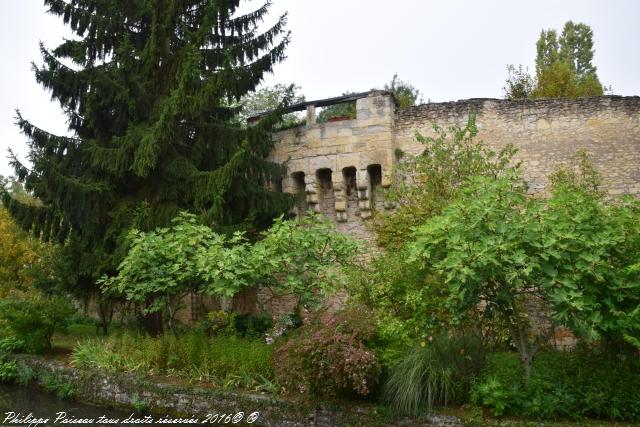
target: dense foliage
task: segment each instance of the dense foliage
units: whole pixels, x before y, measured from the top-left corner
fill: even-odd
[[[386,195],[387,199],[395,204],[396,208],[393,212],[379,216],[379,221],[374,224],[378,244],[385,248],[396,250],[403,248],[412,237],[412,228],[422,223],[427,219],[440,213],[445,206],[453,199],[466,179],[473,176],[500,176],[519,167],[510,164],[515,150],[509,145],[498,152],[492,150],[480,141],[475,140],[478,131],[475,122],[475,115],[471,114],[465,127],[453,126],[446,130],[434,125],[434,136],[416,135],[417,140],[425,146],[423,152],[415,157],[402,153],[398,168],[395,172],[396,182]]]
[[[497,178],[475,177],[469,180],[456,200],[444,209],[442,214],[429,220],[417,230],[415,242],[412,246],[414,256],[442,280],[450,293],[450,307],[463,313],[483,303],[486,316],[502,317],[509,329],[529,376],[533,357],[553,332],[554,324],[568,325],[580,336],[591,338],[606,336],[623,337],[634,343],[640,332],[638,264],[640,235],[638,201],[628,200],[608,205],[600,195],[576,185],[556,184],[549,199],[527,197],[527,187],[518,175]],[[537,336],[532,343],[529,339],[534,331],[529,326],[525,305],[533,303],[551,310],[549,323],[538,325]]]
[[[392,93],[393,94],[398,107],[403,108],[414,106],[422,102],[422,97],[420,91],[411,84],[398,78],[398,74],[396,72],[390,82],[384,85],[383,89]]]
[[[62,18],[78,36],[50,51],[42,47],[44,65],[35,68],[37,81],[51,91],[69,117],[70,137],[52,136],[18,115],[18,124],[30,140],[32,169],[13,159],[20,184],[2,179],[0,222],[0,381],[33,382],[34,371],[1,355],[5,352],[47,353],[64,341],[75,345],[69,361],[76,367],[202,382],[215,386],[326,399],[372,399],[384,404],[397,414],[418,416],[438,405],[471,403],[489,408],[494,415],[514,414],[542,418],[602,417],[640,421],[638,349],[640,345],[640,203],[637,199],[608,197],[600,188],[599,175],[586,154],[551,174],[545,194],[531,195],[509,145],[497,153],[475,138],[478,131],[472,111],[465,127],[435,128],[431,136],[415,135],[425,150],[414,157],[398,151],[394,185],[384,197],[395,209],[379,213],[371,223],[383,250],[369,264],[358,263],[359,248],[354,238],[338,232],[332,222],[312,213],[293,221],[281,215],[293,199],[274,190],[285,168],[268,162],[272,130],[297,123],[295,115],[281,116],[286,103],[304,100],[295,85],[256,89],[265,73],[284,57],[284,16],[260,35],[257,30],[271,3],[243,16],[237,13],[239,1],[136,2],[44,0],[51,13]],[[593,33],[587,25],[567,22],[561,36],[544,30],[537,45],[536,76],[511,65],[505,93],[508,98],[599,96],[603,90],[593,65]],[[66,294],[91,287],[97,280],[103,297],[96,301],[105,320],[104,301],[122,301],[122,330],[97,338],[96,321],[82,319],[82,339],[62,334],[75,313]],[[239,293],[256,291],[297,304],[289,313],[245,312],[235,313],[228,302]],[[400,109],[421,102],[419,90],[395,76],[383,89],[393,92]],[[165,319],[174,334],[151,337],[133,329],[141,314]],[[57,374],[44,374],[37,383],[63,398],[73,397],[78,390]],[[191,325],[179,324],[177,315],[188,295],[194,296],[194,320],[213,299],[220,305]],[[548,348],[557,326],[569,327],[579,344],[575,350],[562,352]],[[319,113],[319,123],[340,115],[355,118],[355,102],[330,106]],[[256,123],[245,123],[248,115],[274,109]],[[128,308],[139,317],[130,322]]]
[[[494,415],[514,415],[548,419],[565,418],[580,420],[589,417],[636,421],[640,420],[640,405],[637,398],[640,388],[640,366],[637,357],[628,357],[605,349],[597,348],[580,348],[569,351],[548,350],[539,354],[534,363],[533,373],[528,383],[524,383],[522,366],[513,353],[496,353],[489,356],[489,362],[479,381],[474,386],[472,400],[476,403],[488,407]]]
[[[262,238],[251,249],[249,258],[244,262],[251,262],[259,276],[256,282],[270,288],[277,295],[294,295],[304,306],[313,307],[319,305],[328,297],[342,288],[345,279],[343,268],[359,265],[358,258],[361,248],[353,236],[338,232],[333,222],[319,215],[310,213],[301,219],[291,220],[277,219],[271,228],[262,233]]]
[[[0,206],[0,298],[4,297],[12,288],[25,289],[33,284],[33,276],[34,270],[40,266],[41,258],[41,254],[45,248],[45,245],[27,234],[15,224],[4,207]]]
[[[0,200],[0,299],[13,290],[25,291],[34,287],[47,287],[48,282],[57,278],[56,266],[51,261],[57,252],[55,246],[43,242],[21,229],[11,217],[9,212]],[[5,194],[8,199],[32,206],[40,206],[40,202],[25,191],[21,184],[12,179],[6,179],[0,176],[0,195]]]
[[[247,94],[240,101],[241,110],[239,116],[244,123],[250,118],[262,113],[265,113],[276,110],[282,106],[291,103],[300,103],[305,101],[305,96],[300,93],[300,86],[293,84],[290,85],[276,84],[272,86],[263,87]],[[295,113],[283,114],[281,122],[276,126],[286,128],[301,123],[301,121]]]
[[[102,278],[103,289],[106,293],[123,295],[127,300],[140,304],[145,304],[145,311],[149,313],[167,310],[169,327],[173,330],[173,323],[178,305],[187,294],[195,290],[198,284],[196,256],[207,244],[207,240],[213,233],[209,227],[197,224],[193,214],[182,213],[173,220],[171,228],[161,228],[147,232],[132,230],[129,236],[131,243],[130,250],[118,268],[120,275],[110,278]],[[238,261],[229,258],[229,262]]]
[[[7,335],[13,339],[13,346],[12,351],[26,351],[32,353],[42,353],[51,351],[51,342],[54,332],[64,331],[75,311],[67,299],[63,297],[44,297],[33,293],[26,296],[11,296],[0,300],[0,321],[5,322],[8,327]]]
[[[511,100],[532,98],[536,87],[536,79],[529,74],[528,69],[526,69],[520,64],[517,68],[510,63],[507,67],[508,76],[505,82],[505,86],[503,88],[504,98]]]
[[[285,17],[278,18],[273,26],[261,32],[259,26],[269,10],[269,2],[250,13],[238,15],[239,0],[224,2],[197,1],[179,2],[154,0],[145,2],[45,0],[48,11],[68,24],[75,35],[52,50],[41,45],[43,64],[34,67],[36,79],[58,101],[68,118],[70,136],[55,136],[37,127],[18,113],[17,124],[29,140],[31,167],[22,164],[14,157],[13,164],[18,178],[44,205],[35,207],[4,198],[14,220],[41,238],[68,242],[66,255],[72,259],[83,286],[89,286],[103,273],[112,273],[126,252],[127,232],[132,227],[147,230],[167,225],[180,209],[196,212],[207,225],[222,227],[261,226],[290,205],[290,197],[270,190],[267,183],[278,179],[283,168],[264,160],[272,149],[271,128],[278,117],[264,119],[258,126],[242,127],[235,118],[238,108],[228,106],[256,88],[273,66],[283,59],[288,37],[284,32]]]
[[[318,216],[310,215],[300,220],[276,219],[272,227],[265,231],[258,242],[251,244],[243,233],[237,232],[230,237],[215,233],[209,227],[198,224],[195,215],[182,212],[174,219],[170,228],[162,228],[148,232],[134,230],[130,232],[131,247],[118,269],[118,275],[102,279],[101,283],[105,292],[123,295],[129,302],[146,303],[145,312],[168,311],[169,325],[173,331],[173,320],[182,299],[191,292],[230,298],[244,288],[260,284],[273,290],[276,295],[290,294],[296,297],[301,305],[312,304],[336,289],[340,274],[340,265],[353,263],[357,255],[357,246],[353,239],[336,231],[334,225]]]

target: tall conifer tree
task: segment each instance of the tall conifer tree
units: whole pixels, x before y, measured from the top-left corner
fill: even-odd
[[[45,239],[54,238],[63,241],[84,283],[91,283],[100,274],[112,271],[125,252],[124,237],[130,226],[147,229],[165,224],[182,208],[198,214],[205,223],[220,228],[253,226],[286,208],[290,201],[286,195],[267,189],[281,174],[282,168],[265,160],[272,147],[270,128],[278,118],[274,116],[246,129],[235,118],[238,108],[229,106],[254,89],[275,64],[283,60],[288,37],[284,30],[286,15],[263,32],[258,28],[269,10],[269,1],[246,15],[238,13],[239,0],[44,0],[47,9],[70,26],[76,36],[51,50],[41,45],[43,65],[33,66],[37,82],[46,87],[67,115],[72,138],[53,135],[35,126],[18,112],[17,124],[29,140],[31,166],[23,165],[14,156],[13,165],[19,180],[43,202],[43,206],[27,206],[5,196],[5,202],[19,224]]]

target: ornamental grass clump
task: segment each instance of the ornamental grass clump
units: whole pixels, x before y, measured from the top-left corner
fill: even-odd
[[[399,414],[415,416],[425,412],[430,412],[434,406],[445,406],[450,403],[463,403],[467,401],[472,382],[480,373],[485,363],[485,353],[482,338],[475,333],[462,330],[452,335],[442,334],[423,341],[418,345],[410,349],[391,366],[388,377],[383,389],[383,398]]]

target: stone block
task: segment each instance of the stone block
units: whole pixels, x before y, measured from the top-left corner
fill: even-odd
[[[362,199],[358,201],[358,207],[360,211],[370,210],[371,208],[371,204],[370,200],[366,199]]]

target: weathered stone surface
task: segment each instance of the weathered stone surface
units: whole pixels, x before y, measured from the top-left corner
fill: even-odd
[[[336,221],[339,230],[351,233],[373,248],[372,234],[365,223],[376,213],[370,195],[376,193],[376,186],[389,187],[392,182],[392,172],[398,151],[414,154],[420,153],[424,147],[415,139],[416,130],[426,136],[434,136],[433,123],[445,128],[454,125],[464,126],[471,112],[476,113],[476,124],[479,130],[478,139],[497,150],[510,143],[519,150],[514,160],[523,162],[524,172],[532,193],[543,191],[548,184],[547,178],[557,165],[567,163],[580,148],[591,154],[610,194],[629,194],[640,195],[640,97],[609,96],[577,99],[550,99],[513,101],[493,99],[472,99],[454,102],[433,103],[397,110],[391,94],[373,90],[368,97],[358,99],[356,108],[357,116],[354,120],[322,124],[313,124],[281,132],[274,136],[278,142],[270,158],[276,162],[288,162],[289,173],[304,172],[310,203],[317,204],[318,183],[316,177],[318,169],[330,169],[335,188],[347,168],[356,168],[358,193],[343,199],[341,194],[336,195],[337,202],[332,209],[315,208]],[[381,181],[372,183],[369,167],[380,165]],[[374,205],[384,208],[385,204],[381,193]],[[282,186],[286,189],[295,188],[289,177]]]
[[[547,185],[547,178],[557,165],[567,163],[580,148],[592,155],[596,165],[603,178],[605,187],[611,194],[640,194],[636,186],[640,181],[640,97],[605,96],[579,99],[550,99],[513,101],[490,99],[475,99],[448,103],[428,104],[396,111],[395,137],[398,148],[410,153],[419,153],[423,147],[414,138],[416,130],[425,135],[433,135],[432,122],[444,127],[453,124],[464,125],[470,112],[476,111],[476,122],[479,129],[478,138],[494,149],[499,149],[510,143],[518,149],[515,160],[522,161],[525,177],[537,192]]]

